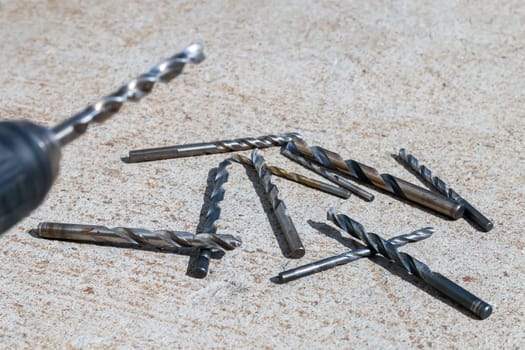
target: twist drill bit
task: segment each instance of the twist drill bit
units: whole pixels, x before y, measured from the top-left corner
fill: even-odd
[[[185,65],[189,63],[194,64],[198,64],[204,60],[203,50],[201,44],[192,44],[187,47],[181,52],[167,59],[153,67],[148,72],[143,74],[123,85],[116,91],[104,97],[97,102],[90,105],[80,112],[51,129],[55,135],[57,140],[63,145],[73,140],[86,131],[88,125],[92,122],[101,122],[119,111],[123,104],[130,101],[135,102],[140,100],[151,92],[155,84],[162,82],[166,83],[181,74]]]
[[[377,170],[373,168],[353,160],[343,160],[341,156],[336,153],[327,150],[320,147],[309,147],[303,142],[294,142],[297,151],[302,155],[315,161],[325,167],[339,171],[365,184],[378,188],[404,200],[406,200],[432,210],[453,219],[457,219],[463,215],[463,207],[450,199],[401,179],[389,174],[379,174]]]
[[[348,199],[352,193],[342,188],[321,182],[316,180],[293,172],[289,172],[279,167],[267,164],[265,164],[266,169],[270,171],[274,175],[303,185],[344,199]],[[233,160],[238,162],[249,166],[253,166],[252,161],[247,157],[237,154],[232,156]]]
[[[366,247],[364,248],[354,249],[350,251],[331,257],[320,260],[292,269],[284,271],[278,274],[277,279],[279,283],[287,283],[296,279],[327,270],[337,266],[346,264],[364,257],[373,255],[374,253],[370,248]],[[427,227],[415,231],[411,233],[394,237],[388,240],[392,245],[398,248],[407,244],[420,241],[430,237],[434,233],[435,229],[431,227]]]
[[[234,152],[260,148],[267,148],[277,146],[281,146],[293,140],[302,140],[302,135],[296,132],[279,135],[270,135],[255,137],[251,137],[211,142],[199,143],[190,144],[130,151],[128,157],[121,158],[124,162],[133,163],[186,157],[197,156],[212,154]]]
[[[120,227],[110,228],[102,226],[43,222],[39,224],[37,229],[34,232],[38,237],[50,239],[93,243],[109,245],[123,245],[134,248],[151,249],[159,249],[165,251],[177,251],[177,249],[187,247],[211,249],[215,251],[233,250],[241,245],[241,240],[231,235],[202,233],[195,235],[189,232],[164,230],[158,231],[152,231],[136,228],[128,228]]]
[[[229,160],[225,160],[219,164],[214,179],[212,191],[209,197],[209,206],[203,222],[202,231],[209,233],[216,234],[217,228],[215,224],[218,219],[219,219],[221,211],[219,204],[224,198],[225,191],[223,186],[228,180],[229,174],[226,167],[231,164]],[[188,275],[197,278],[205,278],[208,272],[212,251],[209,249],[200,249],[198,256],[195,259],[195,261],[190,261],[190,266],[188,270]]]
[[[432,171],[424,165],[420,165],[418,159],[412,155],[406,153],[405,149],[401,148],[398,155],[398,159],[404,164],[417,176],[425,183],[443,195],[455,201],[463,206],[464,210],[464,217],[469,219],[481,228],[485,232],[489,232],[493,227],[493,223],[450,187],[440,178],[432,175]]]
[[[420,261],[405,253],[399,252],[395,246],[388,241],[383,239],[376,234],[366,232],[363,226],[359,223],[342,214],[336,215],[335,211],[332,207],[327,214],[328,219],[336,225],[364,243],[374,252],[382,255],[402,267],[411,274],[416,276],[448,297],[453,301],[469,310],[481,319],[489,317],[492,312],[492,307],[487,303],[440,274],[431,271],[429,267]]]
[[[291,160],[316,173],[322,176],[345,189],[353,193],[363,199],[369,202],[374,200],[374,196],[369,192],[355,185],[336,173],[325,168],[299,155],[293,142],[288,142],[281,150],[281,154],[285,156]]]
[[[284,237],[288,245],[290,257],[295,258],[300,258],[304,256],[305,250],[292,220],[286,211],[286,207],[283,201],[279,199],[277,187],[271,182],[271,174],[265,167],[265,161],[261,154],[255,149],[252,154],[252,161],[253,165],[256,170],[265,192],[267,195],[273,211],[282,231]]]

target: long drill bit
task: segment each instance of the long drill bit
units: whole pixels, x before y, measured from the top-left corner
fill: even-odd
[[[219,165],[214,177],[212,190],[209,199],[209,206],[204,219],[201,231],[209,233],[216,234],[217,228],[215,223],[219,219],[221,211],[219,204],[224,198],[225,191],[223,186],[228,180],[229,174],[226,167],[231,164],[229,160],[224,160]],[[210,261],[213,252],[209,249],[200,249],[198,256],[190,260],[190,265],[187,274],[196,278],[204,278],[208,273]]]
[[[451,188],[440,178],[432,175],[432,171],[424,165],[420,165],[418,159],[411,154],[407,154],[405,149],[401,148],[398,155],[398,159],[404,164],[417,176],[425,183],[443,195],[455,201],[463,206],[464,210],[464,217],[465,217],[473,222],[477,225],[485,232],[489,232],[493,227],[493,223],[485,216],[481,213],[455,191]]]
[[[292,269],[281,272],[278,274],[277,279],[279,283],[287,283],[294,280],[333,268],[337,266],[346,264],[364,257],[372,256],[374,253],[369,247],[355,249],[332,257],[323,259]],[[426,227],[407,234],[394,237],[388,240],[392,245],[398,248],[407,244],[417,242],[430,237],[434,233],[435,229],[431,227]]]
[[[353,193],[366,201],[370,202],[374,200],[374,195],[358,186],[357,186],[338,174],[323,167],[299,155],[295,150],[295,146],[292,142],[288,142],[281,150],[281,154],[293,161],[312,171],[345,189]]]
[[[191,44],[181,52],[165,60],[152,68],[147,72],[130,81],[111,94],[104,97],[97,102],[88,106],[83,110],[51,129],[56,136],[57,141],[63,145],[68,143],[84,133],[88,125],[92,122],[100,122],[117,113],[124,103],[130,101],[134,102],[138,101],[151,92],[156,83],[166,83],[182,73],[184,66],[189,63],[198,64],[204,60],[203,50],[201,44]]]
[[[187,157],[212,154],[234,152],[243,151],[253,149],[281,146],[293,140],[302,140],[302,135],[296,132],[279,135],[268,135],[256,137],[249,137],[230,140],[223,140],[219,141],[189,144],[129,151],[129,156],[120,158],[127,163],[133,163]]]
[[[94,225],[68,224],[44,222],[39,224],[37,229],[33,231],[38,237],[50,239],[81,242],[102,244],[107,245],[122,245],[133,248],[152,249],[159,249],[165,251],[176,251],[181,248],[187,247],[211,249],[215,251],[233,250],[241,245],[241,240],[231,235],[221,234],[200,233],[196,235],[188,232],[164,230],[158,231],[151,231],[143,229],[118,227],[112,228]]]
[[[289,250],[289,254],[291,258],[299,258],[303,257],[305,253],[305,249],[298,234],[294,224],[287,212],[286,207],[283,201],[279,199],[277,187],[271,182],[271,172],[265,168],[265,160],[256,148],[252,153],[252,162],[266,193],[276,218],[281,229]]]
[[[379,174],[377,170],[373,168],[353,160],[345,160],[338,154],[327,150],[321,147],[309,147],[305,142],[294,142],[296,151],[300,154],[315,161],[325,167],[339,171],[365,184],[378,188],[404,200],[406,200],[439,213],[453,219],[457,219],[462,216],[464,208],[456,202],[439,194],[435,193],[389,174]]]
[[[344,199],[348,199],[351,195],[351,193],[345,189],[340,187],[329,184],[324,183],[319,181],[293,172],[290,172],[282,168],[273,165],[265,164],[266,169],[270,171],[274,175],[303,185],[324,192]],[[250,166],[254,166],[250,158],[243,156],[239,154],[235,154],[232,156],[232,160]]]
[[[450,280],[438,273],[431,271],[429,267],[420,261],[405,253],[399,252],[393,244],[374,233],[368,233],[361,224],[342,214],[336,214],[332,207],[327,214],[327,218],[337,226],[363,242],[374,252],[382,255],[403,268],[411,274],[417,276],[429,285],[433,287],[453,301],[469,310],[481,319],[489,317],[492,312],[492,307],[487,303]]]

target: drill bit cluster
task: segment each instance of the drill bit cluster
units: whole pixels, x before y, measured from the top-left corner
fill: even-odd
[[[305,255],[305,249],[296,228],[276,185],[272,182],[272,174],[340,198],[347,199],[353,194],[368,202],[374,201],[374,195],[350,181],[356,181],[365,186],[450,219],[467,218],[484,231],[492,230],[493,224],[461,196],[403,149],[399,151],[398,160],[430,187],[429,190],[389,174],[379,173],[376,169],[353,160],[345,160],[338,154],[318,146],[310,147],[299,133],[293,132],[280,135],[268,135],[130,151],[122,160],[127,163],[135,163],[205,155],[253,150],[250,158],[237,153],[221,162],[210,174],[208,188],[209,192],[201,213],[201,221],[196,233],[167,230],[151,230],[121,227],[110,228],[103,226],[53,223],[45,222],[32,231],[35,236],[43,238],[181,253],[182,248],[192,250],[187,275],[203,279],[208,273],[211,258],[215,255],[241,246],[240,239],[229,234],[218,233],[217,223],[221,214],[220,202],[225,198],[224,184],[230,179],[227,168],[233,160],[253,169],[257,176],[260,186],[288,249],[285,255],[290,258],[299,259]],[[402,246],[429,238],[436,231],[430,226],[386,240],[376,234],[367,232],[361,224],[342,214],[337,214],[331,208],[327,215],[328,220],[361,242],[362,247],[325,259],[279,273],[275,280],[281,284],[366,257],[378,254],[399,265],[408,273],[417,277],[459,305],[469,310],[481,319],[487,318],[493,311],[491,306],[440,274],[431,271],[429,267],[412,256],[397,250]],[[133,80],[53,129],[60,143],[65,144],[85,131],[89,122],[102,120],[118,111],[125,102],[139,100],[150,92],[156,83],[169,81],[181,73],[185,64],[201,62],[204,58],[200,45],[191,45],[180,53],[154,67],[148,72]],[[329,184],[266,163],[260,149],[281,146],[281,154],[289,159],[333,183]]]

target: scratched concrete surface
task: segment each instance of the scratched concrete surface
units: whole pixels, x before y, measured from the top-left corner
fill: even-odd
[[[167,85],[157,87],[153,94],[138,104],[127,105],[118,116],[90,128],[86,135],[63,150],[60,176],[42,206],[0,238],[0,348],[204,348],[284,348],[517,349],[525,346],[524,317],[525,303],[524,166],[525,128],[523,105],[525,94],[525,7],[522,1],[396,2],[358,1],[346,3],[257,1],[172,1],[124,2],[59,1],[37,2],[0,1],[0,119],[24,118],[47,125],[53,125],[194,40],[203,43],[208,59]],[[212,263],[210,275],[202,281],[186,276],[187,256],[41,240],[27,234],[40,220],[194,231],[198,223],[208,171],[226,157],[221,155],[128,165],[118,159],[132,149],[283,132],[300,131],[310,142],[413,181],[418,181],[390,157],[403,145],[495,221],[495,230],[481,234],[463,220],[447,221],[378,193],[372,204],[353,197],[346,202],[282,180],[275,179],[308,251],[300,261],[284,258],[260,202],[243,167],[232,165],[218,231],[242,236],[243,247]],[[282,286],[269,281],[279,271],[347,250],[339,241],[316,230],[330,205],[362,222],[369,230],[389,237],[431,224],[438,229],[434,237],[403,249],[493,305],[495,313],[485,321],[476,320],[419,282],[381,259],[365,259]],[[306,171],[284,160],[275,149],[263,152],[267,159],[307,175]]]

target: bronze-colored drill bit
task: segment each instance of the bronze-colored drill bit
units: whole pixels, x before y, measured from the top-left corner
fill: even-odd
[[[33,231],[38,237],[51,239],[110,245],[123,245],[127,247],[147,249],[157,249],[165,251],[176,251],[181,248],[189,247],[211,249],[215,251],[233,250],[241,245],[241,240],[231,235],[223,234],[213,234],[207,233],[193,234],[188,232],[167,230],[153,231],[136,228],[127,228],[121,227],[109,228],[103,226],[44,222],[39,224],[37,229]]]
[[[225,191],[223,185],[228,181],[229,175],[226,167],[231,164],[229,160],[224,160],[219,165],[214,176],[212,190],[209,196],[209,206],[205,216],[201,231],[209,233],[216,234],[217,228],[215,223],[219,219],[221,211],[219,204],[224,198]],[[187,274],[190,276],[197,278],[204,278],[208,273],[210,261],[213,252],[209,249],[200,249],[199,254],[195,258],[190,259],[190,265]]]
[[[397,197],[411,202],[427,209],[429,209],[453,219],[459,219],[463,214],[463,206],[452,200],[441,195],[418,186],[389,174],[379,174],[377,170],[373,168],[353,160],[345,160],[338,154],[325,149],[321,147],[309,147],[305,142],[294,142],[294,146],[293,151],[315,161],[325,167],[339,171],[365,184],[385,191]]]
[[[156,148],[129,151],[129,156],[120,158],[127,163],[133,163],[187,157],[212,154],[233,152],[244,151],[254,149],[274,147],[283,145],[293,140],[298,140],[302,139],[302,135],[296,132],[279,135],[268,135],[256,137],[250,137],[228,140],[180,145]]]
[[[412,155],[406,153],[405,149],[399,149],[398,159],[404,164],[418,177],[429,186],[445,196],[461,204],[464,208],[464,217],[470,220],[485,232],[489,232],[493,227],[493,223],[454,190],[448,186],[443,180],[436,176],[432,176],[432,171],[424,165],[420,165],[418,159]]]
[[[273,165],[265,164],[266,169],[270,171],[274,175],[303,185],[324,192],[344,199],[348,199],[351,195],[350,192],[342,188],[321,182],[317,180],[292,172],[290,172],[282,168]],[[234,154],[231,159],[233,160],[249,166],[253,166],[251,159],[239,154]]]
[[[419,278],[445,295],[453,301],[467,309],[482,319],[489,317],[492,312],[492,307],[487,303],[450,280],[438,273],[431,271],[429,267],[420,261],[405,253],[399,252],[395,246],[390,242],[373,233],[366,232],[364,228],[361,224],[342,214],[336,214],[333,208],[327,212],[327,218],[337,226],[363,242],[375,253],[381,254],[388,259],[394,262],[411,274]]]
[[[303,257],[305,253],[305,249],[303,245],[292,220],[288,214],[284,203],[278,196],[279,192],[277,188],[271,181],[271,172],[265,168],[265,160],[256,148],[252,153],[252,162],[262,184],[264,189],[283,234],[289,250],[289,254],[291,258],[299,258]]]

